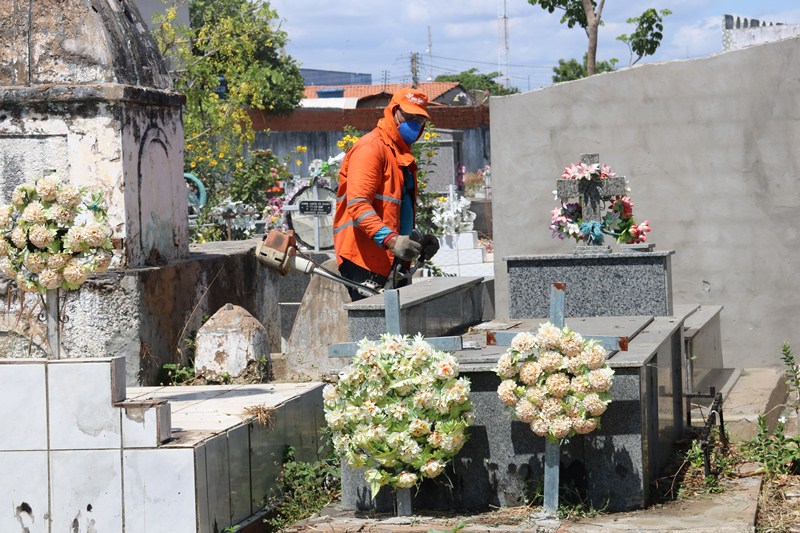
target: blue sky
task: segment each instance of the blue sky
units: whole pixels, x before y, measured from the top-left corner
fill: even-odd
[[[334,3],[315,0],[271,0],[270,4],[277,11],[290,38],[288,52],[307,68],[372,73],[373,83],[379,83],[385,78],[392,83],[411,82],[410,58],[413,51],[420,54],[419,79],[460,72],[474,67],[483,73],[504,70],[507,63],[510,85],[524,91],[549,84],[558,59],[581,58],[588,42],[583,30],[560,24],[560,12],[550,13],[523,0],[338,0]],[[606,0],[599,33],[598,60],[619,59],[618,68],[629,65],[629,52],[626,45],[615,38],[622,33],[631,33],[633,27],[624,21],[651,7],[671,10],[673,14],[665,18],[664,39],[655,56],[646,58],[646,62],[703,57],[722,51],[722,20],[724,13],[773,22],[800,24],[800,7],[796,1],[782,0],[654,0],[650,2],[635,0]],[[501,21],[503,11],[507,17],[509,50],[505,50]]]

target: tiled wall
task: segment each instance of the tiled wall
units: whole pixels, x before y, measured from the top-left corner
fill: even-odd
[[[494,277],[494,265],[493,260],[483,247],[479,246],[477,231],[470,231],[448,236],[439,237],[440,248],[431,261],[446,273],[463,277],[481,276],[488,277]]]
[[[221,426],[197,436],[160,445],[164,435],[164,412],[156,416],[157,407],[115,405],[126,398],[124,357],[48,361],[43,359],[0,359],[0,506],[14,511],[0,513],[0,533],[53,533],[61,531],[147,533],[212,533],[244,520],[259,510],[278,476],[286,444],[295,445],[298,459],[315,460],[318,447],[318,429],[322,426],[321,387],[278,391],[274,425],[268,429],[227,414],[238,412],[233,398],[219,398]],[[188,400],[212,393],[199,387],[177,393]],[[201,410],[199,418],[214,416]]]

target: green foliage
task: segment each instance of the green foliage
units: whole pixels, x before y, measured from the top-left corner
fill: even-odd
[[[764,416],[760,415],[758,421],[758,432],[756,436],[742,444],[741,451],[748,460],[757,462],[761,464],[759,470],[769,477],[773,477],[782,474],[797,474],[800,466],[800,439],[796,436],[787,436],[784,431],[785,427],[785,420],[781,418],[771,436]]]
[[[588,54],[584,54],[582,64],[573,58],[567,61],[559,59],[559,65],[553,68],[554,75],[551,77],[554,83],[570,81],[580,79],[588,76],[587,63]],[[618,60],[613,58],[608,61],[601,61],[596,64],[597,73],[614,71]]]
[[[790,396],[794,396],[795,408],[797,411],[798,405],[796,404],[800,404],[800,369],[791,350],[791,346],[787,343],[783,343],[781,357],[786,368],[785,374]]]
[[[459,74],[439,75],[434,80],[438,82],[459,82],[466,90],[488,90],[491,95],[496,96],[500,96],[518,93],[520,91],[515,88],[507,88],[493,80],[503,74],[500,72],[493,72],[486,74],[477,73],[477,68],[472,68]]]
[[[279,192],[276,188],[280,182],[292,179],[293,174],[289,169],[288,160],[292,158],[293,153],[280,160],[270,149],[252,151],[247,161],[239,168],[235,169],[228,187],[231,198],[236,201],[240,201],[251,205],[264,206],[269,202],[269,198]],[[298,147],[298,151],[305,151],[305,147]]]
[[[161,369],[158,376],[158,380],[161,385],[168,385],[177,386],[192,381],[195,377],[193,368],[173,363],[167,363],[162,365]]]
[[[300,462],[296,460],[296,450],[291,446],[286,449],[282,470],[272,494],[266,504],[273,510],[265,521],[273,530],[278,531],[284,527],[295,523],[319,511],[338,496],[340,492],[340,466],[337,458],[333,456],[327,459],[313,462]]]
[[[702,477],[702,488],[699,492],[710,493],[720,493],[725,490],[720,481],[723,478],[732,476],[734,472],[732,460],[727,452],[727,447],[723,447],[719,441],[717,428],[713,428],[709,440],[709,462],[712,469],[710,475]],[[705,455],[700,440],[692,440],[691,446],[686,453],[685,460],[692,472],[705,472]],[[692,492],[698,492],[696,487],[691,487]]]
[[[585,11],[581,0],[528,0],[528,3],[534,6],[538,6],[552,13],[557,9],[564,12],[561,21],[562,24],[566,23],[570,29],[577,25],[582,28],[587,28],[587,20]],[[594,9],[597,5],[596,2],[592,0],[591,4]]]
[[[660,45],[663,35],[663,18],[673,13],[667,9],[657,11],[653,8],[649,8],[640,16],[627,19],[627,23],[632,24],[636,24],[636,28],[630,36],[623,34],[617,37],[617,40],[624,42],[628,45],[631,55],[631,60],[630,65],[636,64],[641,59],[645,56],[654,54]],[[635,55],[637,59],[633,59]]]
[[[195,173],[206,185],[210,197],[220,193],[231,172],[244,167],[243,148],[255,138],[248,109],[259,109],[274,113],[287,113],[297,106],[302,96],[303,82],[296,61],[286,54],[287,34],[279,27],[277,11],[270,9],[270,3],[259,0],[189,0],[191,28],[176,24],[176,7],[168,7],[164,13],[153,16],[157,27],[154,34],[162,53],[171,66],[175,88],[187,97],[183,119],[186,142],[185,160],[186,170]]]
[[[604,2],[598,7],[595,1],[591,0],[591,12],[584,8],[583,0],[528,0],[529,4],[540,7],[552,13],[557,9],[563,11],[561,22],[571,28],[577,25],[585,30],[588,40],[587,58],[585,71],[588,76],[602,71],[596,61],[598,27],[603,24],[601,19]],[[632,65],[646,55],[651,55],[655,53],[663,36],[663,17],[672,13],[667,9],[659,11],[651,8],[646,10],[638,17],[629,18],[626,22],[637,25],[631,36],[624,34],[616,38],[627,43],[631,52]],[[565,78],[562,76],[574,76],[577,72],[570,73],[559,61],[559,67],[553,69],[560,76],[558,80],[554,75],[554,82],[576,79],[583,76]],[[636,60],[632,60],[634,53],[638,56]]]
[[[428,191],[428,175],[435,166],[435,158],[439,149],[438,135],[435,127],[432,123],[428,123],[425,132],[421,138],[411,146],[418,168],[417,172],[418,188],[416,222],[417,228],[423,233],[437,233],[432,220],[436,198],[440,195],[435,191]]]

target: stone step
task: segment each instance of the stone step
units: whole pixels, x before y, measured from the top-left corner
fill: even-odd
[[[788,392],[783,369],[770,367],[765,368],[720,369],[718,374],[722,375],[725,371],[729,371],[729,375],[723,387],[718,391],[723,393],[723,414],[726,432],[732,441],[744,441],[757,435],[757,424],[759,415],[765,415],[769,429],[774,429],[782,413]],[[692,425],[697,426],[702,425],[708,412],[709,400],[697,398],[692,402]],[[719,377],[709,375],[707,380],[722,383]],[[698,390],[702,390],[702,380]]]

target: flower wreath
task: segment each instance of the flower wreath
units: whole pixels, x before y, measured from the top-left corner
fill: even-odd
[[[21,290],[42,293],[51,289],[77,289],[91,273],[106,271],[111,263],[113,246],[110,239],[112,232],[107,222],[106,207],[101,193],[90,193],[87,189],[63,182],[55,174],[15,187],[10,204],[0,206],[0,271],[15,281]]]
[[[573,238],[577,241],[587,239],[602,242],[602,232],[614,237],[617,243],[624,244],[644,243],[647,239],[646,233],[651,231],[648,221],[637,223],[633,215],[633,204],[630,197],[626,195],[617,195],[611,201],[607,212],[600,223],[600,228],[589,227],[583,224],[582,218],[581,207],[579,203],[565,203],[551,211],[551,222],[549,227],[552,231],[552,237],[562,239]],[[603,179],[617,176],[608,165],[578,163],[566,167],[562,174],[562,179]]]
[[[600,426],[600,418],[611,401],[610,390],[614,371],[606,364],[606,350],[595,340],[584,340],[582,336],[566,328],[560,329],[549,322],[541,325],[536,335],[526,332],[516,335],[507,351],[499,359],[495,371],[502,380],[498,388],[498,394],[502,403],[512,409],[515,418],[530,425],[532,431],[554,443],[577,434],[587,434]]]
[[[363,468],[374,498],[382,486],[387,484],[402,488],[415,486],[422,477],[433,478],[441,474],[447,462],[460,450],[467,440],[466,429],[473,418],[469,379],[458,376],[458,363],[452,355],[434,349],[419,335],[413,337],[385,334],[379,342],[362,340],[350,366],[340,374],[337,385],[326,385],[323,391],[325,419],[332,431],[334,448],[353,468]]]

